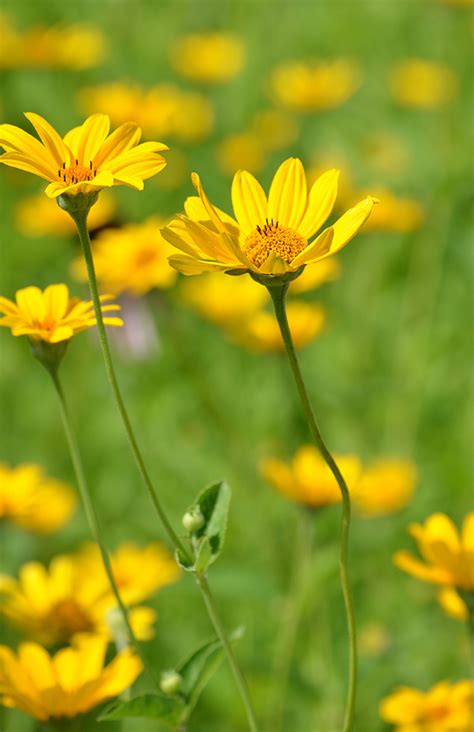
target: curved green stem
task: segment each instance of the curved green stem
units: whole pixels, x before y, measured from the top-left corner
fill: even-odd
[[[286,295],[288,288],[288,283],[267,287],[272,299],[276,317],[279,326],[298,392],[312,437],[324,460],[334,476],[341,492],[342,502],[341,538],[340,553],[340,575],[345,607],[349,638],[349,682],[343,732],[352,732],[354,727],[357,684],[357,645],[356,626],[352,594],[349,578],[348,567],[348,552],[351,516],[351,504],[349,492],[344,479],[334,459],[326,446],[319,429],[300,368],[286,314]]]
[[[249,728],[253,732],[258,732],[258,728],[255,715],[246,682],[237,662],[233,649],[222,623],[216,606],[214,598],[211,592],[207,578],[204,574],[196,573],[196,579],[203,595],[208,613],[216,633],[221,642],[238,689],[246,712]]]
[[[53,369],[48,369],[58,397],[62,421],[77,483],[92,536],[99,548],[104,568],[111,588],[126,627],[128,635],[144,665],[154,682],[158,683],[141,650],[130,623],[127,610],[121,598],[114,576],[109,555],[101,537],[101,531],[98,516],[92,501],[81,458],[79,447],[70,417],[68,408],[63,389],[57,371]]]
[[[183,556],[191,560],[187,550],[180,540],[167,517],[159,499],[146,467],[140,450],[121,394],[112,359],[102,313],[87,223],[88,210],[72,211],[68,209],[76,225],[86,265],[91,296],[93,303],[102,353],[108,379],[126,432],[127,438],[141,476],[155,509],[170,540],[175,548],[179,550]]]

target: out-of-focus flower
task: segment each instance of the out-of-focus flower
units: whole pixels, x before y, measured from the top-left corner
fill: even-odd
[[[462,681],[455,683],[443,681],[438,683],[427,692],[423,692],[411,687],[400,687],[382,701],[380,705],[380,715],[383,721],[395,725],[394,732],[468,732],[472,718],[472,706],[474,702],[474,684],[470,681]]]
[[[22,464],[15,467],[10,467],[4,463],[0,463],[0,518],[9,520],[24,529],[39,534],[50,534],[61,528],[70,518],[77,504],[76,494],[70,486],[60,481],[47,477],[40,466],[31,464]]]
[[[39,68],[37,67],[81,70],[93,67],[99,64],[104,58],[106,47],[104,35],[98,28],[90,24],[82,23],[68,25],[34,26],[20,32],[12,25],[8,17],[3,12],[0,16],[0,33],[2,37],[2,43],[0,47],[0,69],[13,69],[26,67]]]
[[[377,133],[373,133],[365,140],[362,150],[364,159],[370,167],[377,171],[386,174],[400,173],[406,170],[410,157],[406,146],[400,137],[388,131],[384,131]]]
[[[190,34],[177,39],[172,45],[169,52],[170,60],[172,67],[177,73],[190,80],[208,84],[218,84],[228,81],[237,75],[243,66],[245,59],[245,49],[241,40],[233,34],[224,32]]]
[[[398,233],[409,233],[418,230],[422,224],[425,218],[425,212],[421,203],[415,199],[398,197],[392,192],[385,188],[380,188],[373,186],[374,194],[381,203],[376,206],[365,227],[365,231],[382,231]],[[360,198],[364,193],[363,189],[359,189],[351,192],[346,201],[348,206],[350,201],[351,202]]]
[[[456,96],[458,89],[458,81],[453,71],[444,65],[423,59],[414,58],[405,60],[394,67],[391,72],[390,81],[392,96],[399,105],[423,109],[431,109],[439,107],[449,102]]]
[[[36,286],[27,287],[17,291],[15,298],[16,302],[11,301],[4,297],[0,297],[0,312],[4,317],[0,318],[0,326],[10,328],[13,336],[21,336],[26,335],[30,340],[47,342],[52,344],[67,340],[77,333],[96,325],[92,301],[83,301],[77,298],[70,298],[68,288],[65,284],[49,285],[43,292]],[[123,321],[118,317],[105,316],[104,323],[110,326],[123,326]],[[104,304],[101,311],[106,314],[120,310],[120,306],[116,304]],[[99,300],[103,303],[113,298],[109,295],[102,295]]]
[[[131,686],[142,671],[142,662],[129,648],[121,651],[109,664],[105,665],[107,642],[104,638],[83,634],[77,638],[71,646],[60,650],[52,656],[38,643],[21,643],[16,655],[8,646],[0,645],[0,701],[5,706],[18,709],[42,722],[50,719],[73,718],[87,712],[103,702],[120,694]]]
[[[219,273],[206,273],[199,277],[184,280],[180,284],[180,293],[183,300],[190,305],[205,318],[218,325],[222,325],[234,322],[238,322],[256,312],[268,299],[266,291],[251,279],[240,277],[221,277]]]
[[[291,114],[282,110],[269,108],[258,112],[251,123],[250,128],[253,133],[259,138],[266,149],[271,150],[278,150],[286,147],[292,144],[295,140],[298,134],[298,124],[296,118]],[[242,163],[235,168],[247,167]]]
[[[293,500],[308,506],[316,508],[327,506],[341,501],[341,494],[334,476],[315,447],[307,445],[298,449],[294,457],[289,463],[276,458],[268,458],[261,461],[260,468],[263,476],[274,488]],[[335,456],[336,462],[348,485],[350,490],[358,481],[362,468],[360,460],[355,456],[351,455]]]
[[[370,214],[376,200],[369,196],[350,209],[331,226],[325,229],[309,244],[309,240],[321,228],[331,212],[337,195],[338,170],[329,170],[316,181],[308,193],[305,173],[300,160],[291,157],[278,168],[271,185],[268,199],[258,181],[248,172],[240,170],[234,176],[232,187],[232,200],[236,219],[214,207],[205,194],[198,175],[193,173],[192,179],[199,196],[188,198],[185,204],[186,215],[177,217],[162,231],[165,238],[184,253],[170,258],[170,264],[184,274],[197,274],[207,271],[240,271],[273,277],[298,270],[304,265],[313,264],[336,253],[355,236]]]
[[[340,271],[340,265],[338,260],[334,259],[325,259],[320,261],[317,266],[306,268],[301,275],[290,283],[289,292],[292,296],[294,294],[308,292],[316,289],[327,282],[333,281],[338,278]]]
[[[251,350],[259,352],[275,352],[284,351],[284,346],[279,327],[273,313],[261,309],[238,322],[229,324],[226,329],[233,341]],[[296,300],[290,300],[287,305],[287,315],[295,347],[300,348],[309,343],[320,333],[324,325],[326,318],[325,312],[321,306],[307,303]]]
[[[119,82],[84,89],[79,92],[79,104],[84,113],[94,113],[99,110],[108,114],[114,124],[123,125],[131,119],[135,119],[146,136],[156,135],[177,139],[183,142],[195,142],[207,136],[212,129],[214,122],[214,112],[208,99],[200,93],[183,91],[174,85],[167,83],[158,84],[146,90],[136,85],[129,85]]]
[[[379,623],[370,623],[360,627],[359,638],[359,651],[362,656],[373,657],[379,657],[385,652],[386,652],[390,645],[390,637],[385,627]]]
[[[166,160],[157,152],[168,149],[166,145],[158,142],[148,142],[140,144],[141,130],[135,123],[129,122],[123,125],[110,134],[110,118],[105,114],[95,114],[88,118],[82,125],[72,129],[62,138],[52,126],[41,116],[33,113],[25,113],[41,140],[27,133],[21,128],[7,124],[0,125],[0,144],[6,152],[0,156],[0,163],[32,173],[50,182],[44,192],[52,199],[64,194],[72,195],[94,193],[101,189],[118,185],[125,185],[143,191],[145,180],[160,172],[166,166]]]
[[[168,265],[168,258],[173,252],[172,248],[162,237],[160,227],[163,223],[154,216],[140,224],[131,224],[118,228],[102,230],[96,237],[93,244],[94,259],[97,278],[101,288],[116,295],[124,293],[134,296],[141,296],[155,288],[170,288],[176,280],[176,272]],[[75,276],[82,281],[87,281],[87,274],[84,261],[81,256],[73,262],[72,269]]]
[[[412,524],[409,528],[410,534],[416,539],[420,552],[426,563],[422,562],[406,551],[400,551],[395,554],[394,559],[396,565],[421,580],[438,584],[450,586],[459,590],[474,593],[474,511],[466,516],[460,533],[450,518],[444,514],[438,513],[434,514],[427,519],[424,525],[418,524]]]
[[[219,166],[223,173],[230,176],[234,174],[235,170],[241,167],[251,172],[256,173],[262,169],[266,161],[267,157],[266,147],[262,138],[253,132],[242,132],[229,135],[221,140],[218,144],[216,150],[217,159]]]
[[[461,6],[470,7],[474,6],[474,0],[437,0],[440,2],[447,5],[456,6]]]
[[[48,569],[38,562],[30,562],[22,566],[18,580],[5,575],[0,576],[0,611],[9,622],[32,638],[46,644],[64,643],[78,633],[91,632],[110,636],[111,632],[108,624],[108,615],[116,605],[99,553],[94,546],[87,545],[74,554],[57,556],[52,559]],[[135,606],[141,601],[151,596],[161,588],[177,580],[179,571],[172,557],[159,544],[151,544],[143,548],[127,542],[111,554],[112,570],[124,605],[133,606],[130,612],[130,621],[135,634],[141,640],[152,638],[156,613],[152,608]]]
[[[294,110],[310,112],[333,108],[342,104],[350,98],[360,86],[361,80],[360,70],[357,64],[347,59],[337,59],[332,61],[310,62],[293,61],[283,64],[275,69],[271,77],[270,84],[276,99],[283,105]]]
[[[404,508],[411,500],[417,481],[417,475],[416,466],[411,462],[403,460],[380,459],[365,468],[358,483],[353,487],[353,497],[355,505],[365,514],[371,516],[385,515]]]
[[[449,587],[444,587],[438,594],[438,600],[442,608],[449,616],[462,621],[466,621],[469,616],[469,610],[465,600],[461,597],[457,591]],[[472,609],[471,614],[474,622],[474,609]]]
[[[60,236],[77,234],[76,226],[72,218],[63,210],[59,207],[55,201],[41,194],[37,194],[28,197],[18,203],[15,209],[15,223],[18,230],[25,236],[34,238],[48,236]],[[108,192],[104,191],[90,211],[88,218],[88,227],[90,232],[100,228],[111,221],[116,208],[114,200]]]

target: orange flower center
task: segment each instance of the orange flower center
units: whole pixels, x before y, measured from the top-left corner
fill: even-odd
[[[266,223],[263,228],[259,226],[247,236],[243,247],[243,251],[246,255],[258,268],[264,264],[271,252],[275,252],[282,260],[289,264],[295,259],[295,257],[305,249],[307,245],[307,240],[294,230],[282,226],[277,222],[266,219]]]
[[[56,635],[67,638],[76,633],[80,632],[93,631],[93,626],[90,619],[86,614],[83,609],[72,600],[68,599],[64,599],[56,604],[51,610],[47,628],[53,628]]]
[[[89,162],[89,168],[79,164],[79,162],[76,158],[75,165],[67,167],[65,163],[63,163],[62,168],[58,170],[58,176],[66,185],[70,185],[81,182],[92,180],[97,174],[97,170],[93,165],[92,161]]]

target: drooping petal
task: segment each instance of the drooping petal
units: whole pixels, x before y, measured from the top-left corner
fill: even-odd
[[[221,233],[226,231],[226,227],[219,217],[216,210],[209,200],[204,190],[199,177],[197,173],[192,173],[192,182],[211,221],[217,231]]]
[[[278,221],[280,225],[297,230],[306,208],[307,200],[307,189],[305,173],[301,161],[296,158],[290,158],[281,165],[274,176],[270,189],[268,201],[268,218]]]
[[[185,255],[175,255],[167,259],[170,265],[170,266],[182,273],[186,275],[198,275],[206,272],[219,271],[224,271],[230,269],[244,269],[243,265],[235,265],[234,267],[230,267],[228,263],[224,263],[213,260],[203,260]]]
[[[267,215],[267,199],[263,189],[255,177],[246,171],[238,171],[233,178],[231,194],[234,213],[241,228],[244,234],[248,234],[258,226],[264,226]]]
[[[300,234],[308,240],[322,227],[331,213],[337,196],[338,182],[340,171],[335,169],[331,169],[319,177],[312,186],[309,193],[306,211],[297,229]]]
[[[330,250],[333,241],[334,233],[332,227],[326,229],[292,261],[292,267],[297,267],[315,262],[327,255]]]
[[[329,254],[334,254],[344,247],[357,233],[363,225],[371,213],[374,204],[378,203],[378,199],[368,196],[358,203],[339,218],[331,228],[334,235]]]
[[[198,196],[190,196],[185,200],[184,209],[187,217],[199,222],[211,222],[209,215],[200,197]],[[217,213],[221,221],[227,225],[227,228],[233,235],[238,236],[239,230],[239,226],[236,220],[231,216],[213,204],[213,208]]]

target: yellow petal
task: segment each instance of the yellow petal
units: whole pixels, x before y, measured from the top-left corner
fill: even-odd
[[[34,685],[38,689],[43,690],[55,685],[55,678],[52,667],[51,658],[45,649],[36,643],[22,643],[19,648],[18,656],[21,663],[27,671]]]
[[[69,299],[69,292],[67,286],[62,284],[48,286],[44,291],[43,295],[46,311],[53,321],[57,321],[63,318],[67,310]]]
[[[393,558],[396,566],[414,576],[422,580],[438,584],[449,583],[449,576],[440,568],[427,566],[410,554],[409,552],[403,550],[396,553]]]
[[[12,315],[16,315],[18,311],[16,304],[4,297],[0,296],[0,313]]]
[[[350,209],[338,219],[332,227],[334,234],[329,254],[334,254],[344,247],[358,232],[369,216],[375,203],[378,203],[378,200],[368,196]]]
[[[40,160],[35,158],[31,158],[22,153],[14,152],[8,152],[0,157],[0,162],[8,166],[32,173],[47,180],[56,179],[58,171],[54,171],[48,166],[44,160]]]
[[[274,176],[270,189],[268,203],[268,218],[278,221],[280,225],[297,230],[306,208],[307,200],[307,189],[305,173],[301,161],[295,158],[290,158],[281,165]]]
[[[177,255],[169,258],[168,259],[170,266],[185,275],[195,275],[215,271],[224,271],[228,269],[234,269],[245,268],[241,265],[232,266],[213,260],[200,260],[184,255]]]
[[[74,153],[80,164],[87,167],[90,161],[95,161],[95,157],[101,148],[109,132],[110,126],[110,120],[108,116],[104,114],[95,114],[86,119],[82,126],[80,126],[74,140],[75,144],[75,149]]]
[[[8,152],[17,152],[34,159],[38,161],[44,160],[49,162],[53,170],[57,167],[56,162],[47,149],[43,146],[39,140],[20,128],[9,124],[2,124],[0,127],[0,145]]]
[[[68,168],[72,161],[69,150],[57,132],[44,118],[37,114],[33,113],[25,113],[25,115],[34,127],[45,146],[50,152],[57,164],[57,168],[61,168],[63,161]]]
[[[316,239],[316,240],[306,247],[291,263],[293,268],[299,266],[313,263],[326,256],[331,249],[334,235],[332,227],[327,228]]]
[[[219,217],[216,210],[209,200],[203,188],[199,177],[197,173],[192,173],[192,182],[212,223],[218,232],[222,233],[226,231],[226,227]]]
[[[141,138],[141,129],[134,123],[130,122],[122,125],[118,128],[107,138],[96,156],[95,162],[98,167],[109,162],[128,150],[137,146]]]
[[[470,512],[466,517],[463,523],[462,536],[462,544],[465,551],[474,551],[474,512]]]
[[[238,171],[233,178],[232,187],[232,203],[235,215],[244,233],[247,234],[256,228],[257,225],[264,226],[267,215],[267,200],[263,189],[255,177],[246,171]]]
[[[331,213],[337,196],[338,182],[340,171],[335,169],[331,169],[319,177],[312,186],[309,194],[307,208],[302,220],[298,227],[298,233],[308,240],[322,227]]]
[[[40,321],[44,320],[45,312],[43,297],[41,290],[37,287],[31,286],[19,290],[16,294],[16,299],[18,307],[30,322]]]

